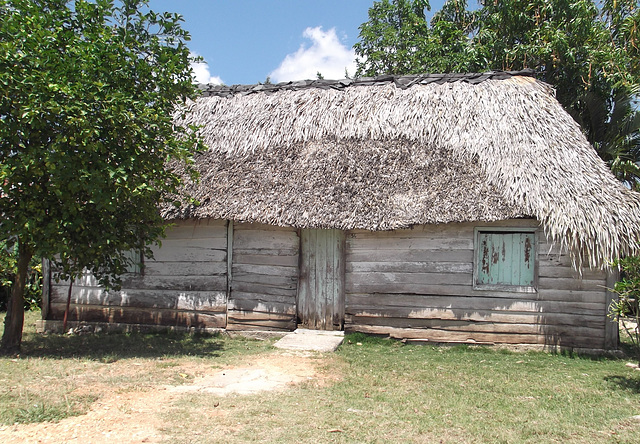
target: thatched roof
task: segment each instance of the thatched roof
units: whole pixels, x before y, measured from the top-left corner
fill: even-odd
[[[403,228],[418,224],[496,220],[530,216],[539,220],[549,236],[568,247],[578,262],[588,258],[591,265],[600,265],[617,255],[637,252],[640,235],[640,196],[620,185],[590,145],[573,119],[562,109],[549,86],[522,73],[489,73],[480,75],[441,75],[392,77],[334,82],[320,81],[246,87],[205,87],[202,97],[190,105],[185,123],[200,125],[202,135],[209,150],[195,158],[201,181],[188,184],[185,191],[199,201],[201,205],[162,209],[166,218],[208,217],[300,227],[383,230]]]

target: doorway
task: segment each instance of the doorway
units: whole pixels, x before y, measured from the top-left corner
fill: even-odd
[[[302,229],[300,237],[301,244],[300,267],[297,301],[297,314],[300,327],[318,330],[340,330],[344,329],[345,297],[345,255],[345,232],[341,230],[315,229]]]

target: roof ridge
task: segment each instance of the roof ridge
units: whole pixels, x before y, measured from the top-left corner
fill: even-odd
[[[216,96],[223,97],[261,93],[271,94],[278,91],[312,89],[328,89],[343,90],[352,86],[378,86],[393,83],[399,88],[406,89],[416,84],[426,85],[433,83],[439,84],[461,82],[476,84],[489,80],[503,80],[519,76],[533,77],[535,73],[531,68],[518,71],[492,71],[481,73],[452,73],[405,75],[383,75],[375,77],[364,77],[353,79],[330,80],[320,79],[283,82],[275,84],[234,85],[230,86],[223,85],[203,84],[198,85],[203,97]]]

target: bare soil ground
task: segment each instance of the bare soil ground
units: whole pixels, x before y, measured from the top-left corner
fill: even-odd
[[[86,378],[86,384],[80,384],[77,390],[92,394],[98,398],[87,414],[68,418],[56,423],[17,424],[0,428],[0,442],[109,444],[120,443],[158,443],[167,437],[162,434],[162,416],[171,410],[172,403],[186,393],[210,393],[220,396],[232,394],[250,394],[263,391],[284,390],[290,385],[310,380],[320,383],[329,378],[319,367],[321,360],[306,352],[276,351],[259,357],[249,357],[238,365],[213,370],[209,365],[190,362],[178,364],[171,369],[179,374],[196,376],[184,384],[169,386],[164,385],[150,386],[135,391],[117,392],[112,385],[95,383],[93,378]],[[119,375],[144,370],[140,367],[133,367],[124,361],[111,364],[109,370]]]

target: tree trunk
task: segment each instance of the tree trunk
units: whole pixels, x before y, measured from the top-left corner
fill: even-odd
[[[28,267],[33,254],[29,245],[18,240],[18,255],[16,279],[13,284],[12,289],[11,296],[7,306],[7,312],[4,323],[4,331],[0,345],[0,354],[17,354],[20,350],[24,320],[24,293],[28,271]]]

